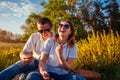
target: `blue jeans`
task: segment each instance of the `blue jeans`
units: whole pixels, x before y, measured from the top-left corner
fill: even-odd
[[[30,63],[24,63],[23,61],[19,61],[7,68],[0,72],[0,80],[11,80],[17,75],[21,73],[25,73],[29,71],[34,71],[32,70],[38,69],[38,60],[34,60]]]
[[[71,73],[66,74],[62,75],[59,75],[55,73],[49,72],[50,77],[54,79],[55,80],[86,80],[85,77],[82,76],[77,74]],[[27,75],[26,80],[44,80],[40,74],[39,71],[34,71],[32,72],[31,72]]]

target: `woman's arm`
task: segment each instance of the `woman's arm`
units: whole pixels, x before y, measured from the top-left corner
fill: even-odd
[[[65,69],[70,71],[72,67],[75,60],[75,58],[68,58],[67,62],[62,55],[61,57],[58,58],[62,67],[65,68]]]
[[[39,63],[39,71],[42,76],[45,80],[48,79],[49,79],[49,75],[47,71],[46,70],[46,62],[48,58],[48,54],[41,53],[41,55]]]
[[[64,45],[60,44],[56,47],[56,53],[61,66],[67,70],[71,70],[72,67],[75,60],[75,58],[69,58],[66,60],[64,59],[63,54],[63,46]]]

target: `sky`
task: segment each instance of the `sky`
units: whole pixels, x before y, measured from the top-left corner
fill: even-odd
[[[22,34],[24,33],[22,29],[21,30],[21,25],[22,25],[24,24],[26,19],[27,19],[31,12],[35,12],[36,13],[40,12],[44,10],[42,6],[40,6],[40,2],[45,0],[0,0],[0,29],[5,30],[6,30],[13,33],[14,34]]]

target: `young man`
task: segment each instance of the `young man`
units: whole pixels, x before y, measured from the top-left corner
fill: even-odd
[[[37,24],[38,32],[32,34],[26,43],[23,49],[20,54],[20,58],[22,59],[9,67],[0,72],[0,80],[11,80],[17,75],[21,73],[25,73],[25,74],[29,73],[29,72],[34,70],[38,68],[38,61],[40,57],[41,53],[40,50],[43,45],[44,41],[53,36],[53,32],[51,31],[52,27],[52,22],[47,18],[40,18],[39,20],[38,18]],[[33,51],[33,54],[30,53]]]

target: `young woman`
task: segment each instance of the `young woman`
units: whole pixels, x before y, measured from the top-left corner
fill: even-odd
[[[33,72],[28,75],[26,79],[27,80],[52,80],[50,79],[55,80],[73,80],[74,75],[77,77],[75,77],[76,79],[74,80],[85,80],[85,78],[81,76],[76,74],[76,75],[70,72],[71,69],[75,60],[77,57],[77,47],[75,41],[74,31],[73,27],[74,28],[72,24],[69,20],[62,20],[59,25],[58,28],[58,32],[54,37],[50,38],[47,40],[46,40],[44,45],[42,49],[41,47],[41,56],[39,64],[39,72]]]

